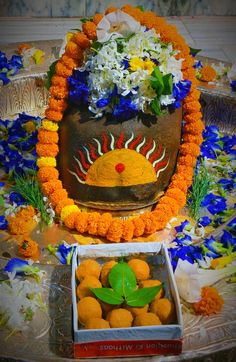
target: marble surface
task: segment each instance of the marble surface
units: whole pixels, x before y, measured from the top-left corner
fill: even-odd
[[[236,15],[236,1],[226,0],[157,0],[121,0],[117,1],[107,0],[42,0],[38,1],[26,0],[0,0],[0,17],[10,16],[11,17],[17,16],[38,17],[62,17],[85,16],[89,16],[97,12],[102,12],[109,6],[121,6],[128,3],[135,6],[137,5],[141,5],[145,8],[156,12],[162,16],[178,16],[219,15],[223,16],[227,15]]]

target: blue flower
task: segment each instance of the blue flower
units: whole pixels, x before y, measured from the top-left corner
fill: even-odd
[[[123,59],[122,62],[122,64],[125,70],[126,69],[129,67],[129,61],[127,59]]]
[[[212,125],[208,125],[210,126],[206,126],[204,131],[203,132],[203,138],[209,140],[207,141],[211,141],[216,142],[220,140],[221,134],[220,134],[218,126]]]
[[[236,251],[236,237],[235,237],[231,234],[232,233],[226,230],[223,230],[223,233],[220,240],[223,246],[227,249],[231,249],[231,251]]]
[[[7,272],[12,273],[16,273],[16,275],[30,275],[34,277],[37,281],[40,281],[40,274],[42,273],[38,267],[35,267],[30,264],[29,261],[24,260],[17,258],[14,258],[10,259],[4,268],[4,271]]]
[[[190,224],[191,223],[187,220],[185,220],[185,221],[180,224],[180,225],[175,227],[175,230],[178,232],[182,232],[185,228],[186,226]]]
[[[230,83],[230,84],[232,91],[236,91],[236,80],[232,80]]]
[[[67,82],[68,80],[69,90],[69,97],[70,101],[75,103],[78,104],[87,104],[88,100],[89,91],[87,83],[88,72],[86,71],[81,71],[77,69],[76,68],[73,72],[72,76],[68,77]]]
[[[110,98],[102,98],[96,102],[96,105],[98,108],[102,108],[107,106],[110,102]]]
[[[176,84],[173,84],[173,87],[172,94],[175,99],[175,102],[170,106],[175,109],[180,107],[181,106],[181,102],[188,94],[190,90],[191,86],[191,81],[185,80],[183,81],[181,81]]]
[[[211,214],[214,215],[223,211],[226,210],[227,206],[226,204],[226,200],[224,197],[216,195],[212,193],[209,193],[204,199],[201,204],[202,207],[206,206],[206,207]]]
[[[115,118],[117,118],[122,121],[128,120],[136,115],[137,111],[136,105],[131,102],[133,101],[129,98],[131,97],[124,97],[120,96],[118,103],[114,105],[113,109],[112,114]]]
[[[6,84],[10,83],[10,80],[7,76],[5,72],[0,72],[0,80],[2,81],[3,85],[8,85]]]
[[[234,219],[230,221],[227,225],[227,227],[234,228],[235,231],[236,229],[236,216]]]
[[[212,256],[213,258],[218,257],[221,255],[227,254],[228,249],[224,247],[222,243],[215,241],[214,237],[210,236],[212,237],[205,239],[203,245],[207,250],[206,255],[208,256]]]
[[[8,226],[8,223],[5,217],[6,216],[2,216],[1,214],[0,219],[0,230],[6,230]]]
[[[65,264],[70,265],[74,250],[75,250],[75,246],[68,245],[64,243],[61,243],[63,244],[53,246],[49,244],[47,247],[48,252],[53,255],[63,264]]]
[[[209,225],[212,221],[208,216],[204,216],[200,218],[199,217],[198,223],[203,226],[205,227],[205,226]]]
[[[223,178],[219,180],[218,179],[218,183],[222,186],[224,190],[230,191],[230,190],[234,189],[236,184],[233,179],[227,179]]]
[[[26,201],[22,196],[22,195],[16,192],[10,192],[9,199],[11,203],[16,203],[18,206],[23,205],[27,202]]]
[[[203,66],[200,60],[192,66],[194,67],[192,68],[196,68],[194,69],[199,68],[203,68]]]

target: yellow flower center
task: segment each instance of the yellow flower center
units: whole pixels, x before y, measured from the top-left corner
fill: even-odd
[[[155,66],[155,63],[149,59],[143,60],[138,57],[133,57],[129,62],[129,67],[131,71],[135,71],[139,69],[142,69],[147,70],[149,75],[151,74]]]

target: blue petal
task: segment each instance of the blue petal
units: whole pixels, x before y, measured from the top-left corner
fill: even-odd
[[[2,216],[1,214],[0,219],[0,230],[6,230],[8,226],[8,222],[5,217],[6,216]]]
[[[4,268],[4,271],[9,272],[16,272],[16,274],[23,274],[26,266],[30,265],[29,264],[27,261],[17,258],[12,258],[12,259],[8,261],[8,262]]]
[[[205,216],[201,217],[198,221],[198,223],[205,227],[205,226],[209,225],[212,221],[208,216]]]

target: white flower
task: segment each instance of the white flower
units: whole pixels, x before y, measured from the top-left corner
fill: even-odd
[[[120,37],[126,37],[131,34],[137,32],[141,27],[141,25],[129,15],[119,10],[116,11],[104,16],[97,26],[97,40],[100,42],[105,42],[109,40],[111,36],[115,38]]]

